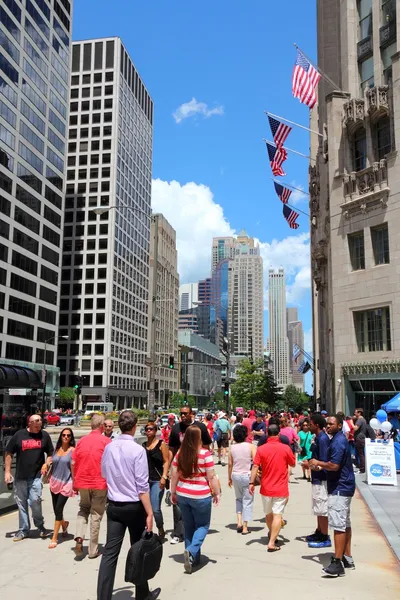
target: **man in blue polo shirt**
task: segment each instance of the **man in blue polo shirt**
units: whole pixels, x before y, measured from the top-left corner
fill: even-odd
[[[342,418],[338,415],[327,417],[327,434],[332,437],[328,451],[328,460],[325,462],[315,459],[309,461],[311,469],[318,471],[326,470],[328,493],[328,519],[329,525],[334,531],[335,554],[329,566],[323,569],[324,576],[336,577],[345,575],[345,568],[354,569],[355,565],[351,553],[351,534],[350,507],[352,498],[355,492],[355,479],[352,464],[350,447],[347,439],[342,430]]]
[[[314,515],[317,517],[317,528],[315,533],[306,537],[309,547],[318,548],[331,547],[331,540],[328,533],[328,501],[327,476],[325,470],[316,469],[311,471],[312,493],[312,506]],[[311,448],[312,458],[324,462],[328,462],[328,450],[330,443],[330,437],[325,433],[326,423],[326,419],[320,414],[316,413],[310,417],[310,427],[311,433],[315,436]]]

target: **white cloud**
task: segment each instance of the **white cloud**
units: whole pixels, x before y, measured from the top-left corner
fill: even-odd
[[[199,102],[193,97],[190,101],[182,104],[176,110],[173,114],[176,123],[181,123],[185,119],[192,117],[201,116],[205,118],[208,118],[215,115],[222,116],[224,113],[224,107],[220,105],[213,108],[209,108],[207,104],[203,102]]]
[[[304,188],[301,184],[297,184],[296,181],[292,181],[290,185],[297,189],[292,190],[292,194],[291,194],[289,202],[295,205],[300,203],[308,199],[308,194],[304,192]]]
[[[309,353],[312,354],[313,350],[312,328],[309,328],[311,329],[305,331],[304,334],[304,350]]]
[[[174,181],[168,182],[157,179],[153,181],[152,206],[154,212],[161,212],[176,230],[180,279],[181,283],[193,281],[209,276],[211,267],[211,246],[213,236],[232,236],[235,232],[225,217],[221,206],[215,202],[212,191],[208,186],[191,182],[184,184]],[[287,295],[288,303],[297,305],[302,302],[311,285],[310,270],[309,233],[300,233],[279,240],[275,239],[270,242],[259,241],[261,254],[264,262],[264,273],[265,303],[267,306],[268,268],[284,267],[287,278]]]

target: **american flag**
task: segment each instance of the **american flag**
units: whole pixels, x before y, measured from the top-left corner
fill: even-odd
[[[289,199],[292,192],[291,190],[275,182],[274,183],[275,189],[277,194],[281,201],[285,204],[287,204]]]
[[[290,208],[286,205],[284,205],[283,208],[283,214],[291,229],[297,229],[299,226],[299,224],[295,222],[299,215],[300,214]]]
[[[308,361],[304,361],[300,366],[299,365],[298,372],[302,374],[306,374],[311,368],[311,366]]]
[[[311,64],[299,50],[297,53],[297,58],[293,72],[292,91],[294,97],[299,99],[301,103],[305,104],[311,109],[313,108],[317,100],[316,89],[321,77],[320,73]]]
[[[278,148],[282,148],[286,140],[292,129],[292,128],[277,120],[269,116],[268,117],[270,126],[273,137],[275,143]]]
[[[282,168],[282,163],[286,160],[287,156],[286,151],[284,153],[278,148],[276,148],[267,142],[266,144],[267,146],[270,162],[271,168],[274,176],[284,176],[285,174]]]

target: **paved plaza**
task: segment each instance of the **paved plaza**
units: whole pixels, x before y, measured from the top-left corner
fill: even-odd
[[[311,484],[298,478],[301,470],[297,467],[290,486],[291,496],[286,515],[288,523],[281,536],[282,550],[274,554],[267,554],[266,547],[267,542],[260,499],[257,492],[252,533],[247,536],[238,535],[235,528],[234,495],[227,485],[227,468],[217,467],[222,482],[223,492],[220,507],[213,509],[211,530],[203,547],[203,560],[201,569],[191,575],[183,574],[182,545],[164,544],[164,557],[160,572],[151,583],[152,587],[162,586],[161,600],[202,600],[206,597],[242,599],[251,596],[252,600],[262,600],[275,594],[279,597],[293,596],[298,600],[309,600],[310,594],[329,600],[379,598],[387,594],[393,598],[400,597],[400,565],[358,492],[353,501],[353,554],[356,564],[356,570],[339,579],[325,579],[321,577],[321,567],[330,562],[331,549],[309,549],[302,539],[316,527],[310,509]],[[78,563],[72,550],[74,543],[71,536],[54,550],[47,549],[48,541],[33,537],[22,542],[12,543],[11,536],[17,527],[17,512],[0,518],[0,575],[2,600],[13,600],[27,597],[31,600],[96,600],[96,588],[99,560],[90,560],[86,557]],[[118,600],[129,600],[133,598],[133,587],[124,582],[124,560],[129,546],[127,537],[121,555],[116,578],[114,598]],[[51,526],[53,519],[49,489],[46,485],[43,504],[47,527]],[[68,501],[66,511],[73,533],[78,503],[77,498]],[[168,530],[172,523],[172,509],[164,505],[164,513]],[[104,544],[107,520],[103,520],[100,540]]]

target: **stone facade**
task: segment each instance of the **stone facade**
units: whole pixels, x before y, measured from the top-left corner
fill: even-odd
[[[317,366],[314,377],[314,390],[328,410],[341,410],[351,414],[357,404],[372,412],[397,391],[396,365],[400,358],[400,313],[399,278],[400,240],[397,232],[400,226],[400,203],[397,192],[400,178],[400,164],[396,149],[400,125],[400,66],[397,41],[392,29],[400,31],[400,11],[391,13],[390,45],[379,2],[373,2],[372,13],[368,16],[374,34],[370,41],[368,60],[373,59],[369,80],[365,80],[364,45],[365,39],[361,39],[358,9],[355,0],[325,2],[318,0],[318,65],[339,88],[335,90],[322,78],[319,88],[319,106],[312,112],[310,128],[319,130],[321,137],[311,134],[311,161],[309,173],[313,299],[314,351]],[[382,132],[385,126],[385,147]]]

